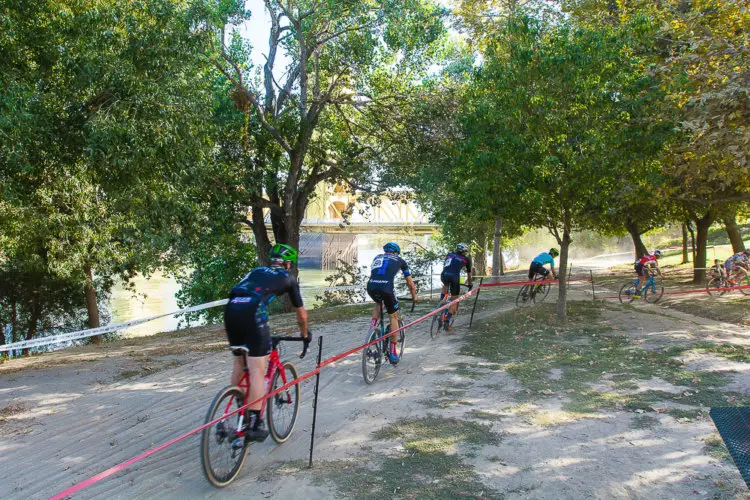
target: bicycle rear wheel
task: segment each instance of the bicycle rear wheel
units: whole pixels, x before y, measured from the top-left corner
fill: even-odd
[[[530,293],[532,289],[532,285],[525,285],[521,287],[516,298],[516,307],[522,307],[528,303],[530,299]]]
[[[647,286],[643,291],[643,296],[646,301],[650,303],[655,303],[659,301],[662,296],[664,292],[664,286],[660,283],[655,282]]]
[[[635,293],[635,288],[633,283],[625,283],[621,288],[619,292],[618,297],[621,303],[627,304],[633,301],[633,296]]]
[[[201,460],[204,473],[208,481],[216,487],[224,487],[235,479],[244,463],[247,454],[248,444],[243,438],[237,437],[237,430],[240,425],[241,412],[226,418],[202,431],[201,446]],[[208,411],[205,422],[209,422],[235,410],[244,404],[244,392],[238,386],[227,386],[219,392],[213,401]]]
[[[300,387],[298,383],[267,400],[267,414],[269,433],[276,443],[283,443],[289,438],[295,427],[300,403]],[[269,391],[272,392],[285,385],[284,379],[282,376],[282,370],[287,383],[297,378],[297,371],[295,366],[289,362],[284,362],[281,369],[276,371],[272,380]]]
[[[380,341],[363,349],[362,354],[362,367],[363,377],[366,384],[372,384],[374,381],[380,369],[382,357],[381,343]],[[380,336],[380,329],[374,328],[367,337],[367,343],[369,343],[376,339]]]
[[[706,288],[709,295],[713,297],[717,297],[721,296],[726,293],[726,290],[722,290],[722,288],[725,288],[725,283],[721,277],[714,277],[708,281]]]

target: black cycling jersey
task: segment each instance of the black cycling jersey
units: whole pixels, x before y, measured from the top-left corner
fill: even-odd
[[[266,306],[277,296],[285,293],[289,294],[291,302],[294,307],[302,307],[303,304],[298,283],[295,277],[285,269],[278,267],[259,267],[252,270],[236,285],[232,289],[230,293],[230,300],[236,297],[255,297]]]
[[[387,289],[392,290],[394,286],[394,279],[399,270],[402,271],[404,277],[409,277],[411,273],[405,260],[395,254],[384,253],[376,256],[371,265],[371,275],[368,284],[381,289]]]
[[[250,271],[239,283],[232,288],[225,310],[224,321],[228,339],[230,346],[238,347],[245,346],[249,356],[267,356],[271,349],[270,338],[270,330],[267,323],[268,317],[267,306],[276,296],[288,293],[294,307],[303,307],[298,283],[294,276],[284,269],[279,267],[260,267]]]
[[[470,273],[472,268],[472,262],[470,257],[455,253],[450,253],[445,257],[444,266],[442,274],[459,276],[465,265],[468,274]]]

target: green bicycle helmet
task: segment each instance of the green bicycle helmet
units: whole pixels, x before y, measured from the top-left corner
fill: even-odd
[[[269,253],[269,260],[288,261],[292,263],[292,264],[296,266],[298,262],[298,252],[294,248],[290,246],[285,244],[277,243],[272,248]]]
[[[551,248],[549,252],[549,253],[553,258],[559,256],[559,251],[555,248]]]

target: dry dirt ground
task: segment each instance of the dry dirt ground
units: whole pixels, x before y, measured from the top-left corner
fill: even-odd
[[[457,320],[454,333],[430,340],[428,322],[408,330],[404,361],[397,367],[385,366],[373,386],[363,384],[359,354],[341,361],[322,372],[314,467],[307,470],[313,379],[304,384],[300,417],[292,439],[282,445],[255,443],[237,480],[225,489],[215,489],[203,478],[196,435],[78,493],[75,498],[285,498],[300,493],[306,498],[725,498],[748,497],[748,492],[706,413],[710,406],[743,404],[750,399],[750,339],[746,328],[646,304],[624,307],[616,303],[593,303],[588,295],[572,286],[571,314],[566,326],[555,326],[552,305],[514,310],[512,291],[498,289],[482,293],[473,330],[468,330],[468,307]],[[227,382],[231,364],[221,327],[204,327],[145,338],[124,340],[7,362],[0,366],[0,498],[44,498],[201,424],[212,398]],[[317,321],[315,334],[324,333],[324,358],[361,343],[369,320],[361,308],[353,308]],[[301,374],[314,367],[313,354],[294,362]],[[287,348],[284,358],[295,358],[296,346]],[[410,318],[430,309],[425,303]]]

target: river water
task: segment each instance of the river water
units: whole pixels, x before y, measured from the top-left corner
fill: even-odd
[[[172,278],[158,272],[147,279],[139,276],[135,278],[135,293],[118,285],[113,290],[110,302],[111,323],[118,323],[179,310],[175,295],[180,287]],[[348,258],[356,258],[359,266],[368,265],[377,254],[382,252],[382,245],[388,241],[396,241],[402,246],[402,250],[412,249],[416,246],[429,246],[429,238],[425,236],[410,236],[407,241],[402,235],[378,234],[376,235],[357,235],[353,238],[349,236],[340,239],[347,242]],[[314,297],[322,292],[318,288],[328,286],[324,279],[334,272],[330,270],[324,270],[319,267],[300,267],[299,278],[303,299],[307,307],[314,304]],[[138,336],[149,335],[159,332],[175,330],[179,326],[180,316],[168,316],[147,323],[126,329],[122,332],[128,336]],[[335,235],[327,235],[330,241],[332,236],[336,249],[341,246]],[[312,244],[307,254],[314,254],[315,248]]]

